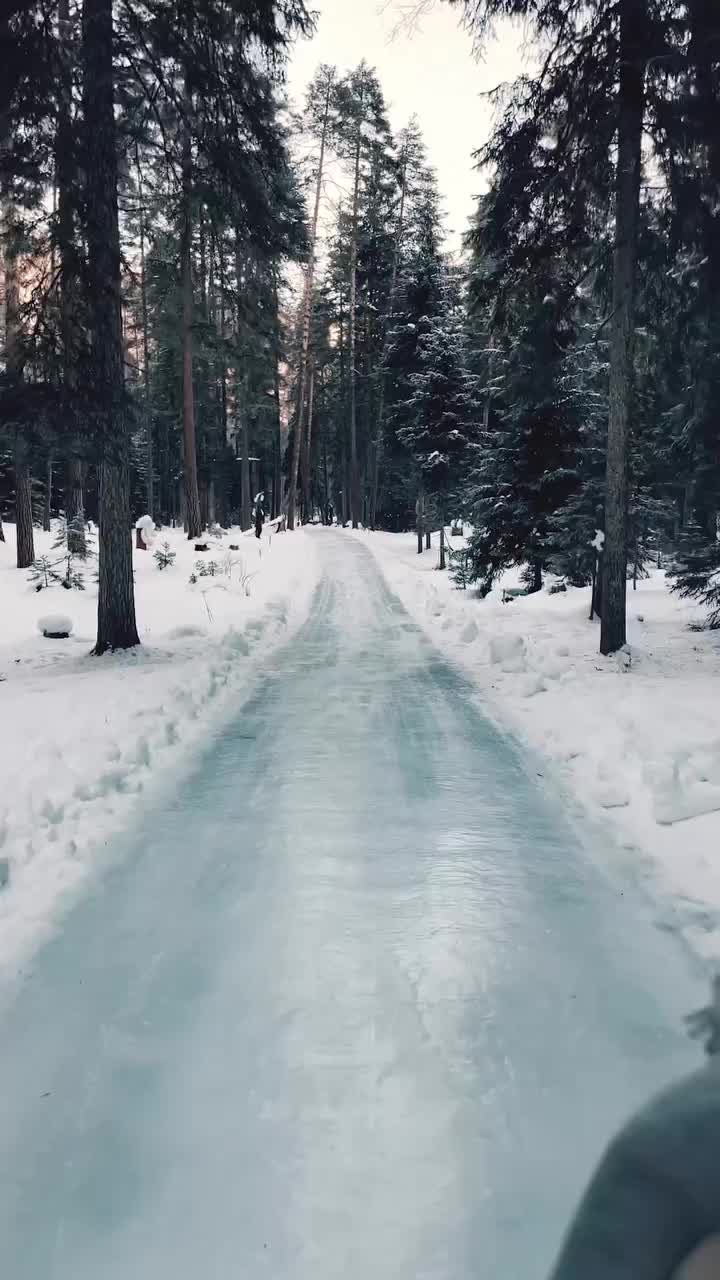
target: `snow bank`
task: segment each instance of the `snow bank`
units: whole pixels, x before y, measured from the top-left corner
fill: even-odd
[[[629,592],[628,648],[608,660],[598,654],[598,624],[588,622],[589,591],[572,589],[552,595],[547,591],[503,603],[502,590],[518,586],[518,574],[509,574],[484,601],[473,591],[456,590],[447,574],[438,572],[438,549],[417,556],[415,535],[357,533],[375,555],[390,586],[448,659],[470,676],[482,697],[484,710],[542,754],[577,811],[596,820],[606,856],[617,855],[646,878],[661,905],[661,924],[682,930],[699,954],[720,960],[720,738],[716,687],[720,672],[720,634],[689,629],[703,617],[695,607],[670,596],[660,571]]]
[[[242,552],[230,553],[229,544],[241,536],[230,530],[201,556],[179,531],[162,530],[160,536],[177,555],[173,565],[160,571],[151,555],[134,551],[137,614],[142,648],[100,659],[89,656],[95,636],[97,589],[93,560],[85,568],[86,590],[69,593],[58,585],[36,593],[25,572],[15,569],[14,526],[5,524],[6,543],[0,543],[0,794],[0,972],[11,973],[46,932],[101,855],[109,836],[124,825],[139,796],[189,759],[192,747],[223,717],[236,712],[269,651],[283,641],[306,616],[317,577],[312,541],[301,532],[242,540]],[[71,621],[51,609],[59,601],[72,604],[74,626],[71,638],[55,641],[37,633]],[[54,536],[36,532],[36,554],[48,553]],[[207,576],[197,576],[200,561]]]

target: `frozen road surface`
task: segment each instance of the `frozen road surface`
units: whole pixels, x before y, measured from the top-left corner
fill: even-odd
[[[116,851],[111,870],[96,879],[0,1014],[0,1277],[11,1280],[542,1280],[587,1173],[611,1129],[646,1093],[698,1060],[682,1036],[681,1016],[705,994],[677,941],[657,927],[638,890],[603,875],[529,762],[482,717],[468,689],[428,644],[384,585],[369,550],[338,531],[315,531],[323,572],[312,615],[290,646],[273,657],[253,696],[170,795],[147,805]]]

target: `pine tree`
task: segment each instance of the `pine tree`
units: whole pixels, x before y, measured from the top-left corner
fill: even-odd
[[[646,66],[654,55],[666,54],[665,13],[658,0],[623,0],[612,8],[595,0],[579,13],[571,0],[469,0],[464,7],[481,39],[494,19],[507,14],[531,17],[539,33],[553,41],[538,84],[544,99],[572,101],[572,114],[565,117],[569,135],[589,141],[611,116],[617,126],[617,155],[615,185],[615,232],[612,317],[610,323],[610,383],[605,508],[604,578],[601,652],[610,653],[625,644],[625,609],[627,546],[627,485],[634,364],[633,348],[642,133],[646,116]]]
[[[432,503],[443,526],[446,520],[448,504],[459,484],[463,464],[467,464],[468,454],[478,416],[475,381],[468,367],[467,346],[462,308],[451,284],[442,306],[434,315],[425,317],[421,321],[416,354],[417,368],[407,378],[412,392],[406,405],[406,424],[398,432],[398,438],[410,454],[417,474],[419,492]]]
[[[407,453],[402,441],[402,431],[413,425],[409,406],[414,390],[412,379],[419,366],[419,346],[424,324],[440,314],[446,301],[443,284],[446,274],[441,249],[442,231],[435,175],[429,167],[419,134],[413,131],[406,141],[404,175],[405,188],[404,227],[399,253],[392,308],[383,345],[383,465],[378,502],[382,522],[396,528],[406,526],[419,502],[418,484],[421,477],[417,469],[407,467]]]
[[[288,484],[287,524],[290,531],[294,528],[299,461],[305,433],[305,416],[309,382],[311,378],[310,363],[310,343],[319,217],[327,151],[336,127],[335,114],[337,108],[336,71],[334,67],[322,65],[308,89],[304,124],[316,142],[318,148],[308,262],[305,273],[302,303],[300,367],[296,418]],[[311,420],[308,415],[308,431]]]
[[[83,114],[86,162],[84,210],[88,250],[88,268],[92,314],[93,409],[102,443],[99,471],[99,570],[98,633],[94,652],[100,656],[109,649],[128,648],[139,643],[135,619],[130,510],[129,475],[127,455],[129,432],[128,409],[124,387],[120,282],[120,251],[117,194],[117,146],[113,76],[113,0],[83,0]]]
[[[349,460],[350,517],[354,528],[358,527],[362,515],[361,446],[359,431],[359,383],[360,371],[358,333],[360,323],[358,297],[358,269],[362,229],[361,212],[370,177],[378,174],[377,164],[380,154],[386,154],[390,141],[390,133],[382,91],[376,73],[363,62],[339,86],[338,105],[339,111],[338,132],[339,146],[351,169],[351,188],[348,223],[349,258],[348,322]]]

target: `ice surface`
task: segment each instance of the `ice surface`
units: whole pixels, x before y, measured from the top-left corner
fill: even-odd
[[[583,1182],[611,1130],[637,1102],[697,1059],[681,1033],[681,1014],[701,1004],[704,990],[675,939],[654,927],[649,909],[630,884],[605,879],[516,751],[477,711],[468,687],[430,645],[386,587],[367,549],[340,531],[315,531],[323,573],[310,617],[291,644],[273,654],[251,700],[167,800],[141,807],[110,872],[98,879],[27,973],[0,1019],[0,1275],[15,1280],[236,1280],[542,1280]]]
[[[212,594],[210,611],[188,581],[198,556],[180,528],[162,531],[177,558],[171,570],[160,573],[151,556],[133,548],[136,610],[142,648],[96,658],[89,655],[96,633],[98,586],[91,574],[83,591],[70,594],[57,584],[40,593],[43,613],[64,615],[71,604],[73,635],[57,643],[37,634],[38,594],[15,565],[14,526],[5,524],[6,542],[0,544],[0,682],[3,732],[0,736],[0,850],[9,863],[9,883],[0,895],[0,975],[10,974],[25,963],[97,862],[113,856],[109,838],[124,827],[141,791],[150,794],[166,774],[174,777],[219,721],[231,716],[272,650],[305,620],[318,579],[312,538],[299,531],[295,537],[253,538],[245,545],[244,565],[253,576],[253,596],[248,599],[234,566],[229,590]],[[35,531],[37,554],[50,551],[56,532]],[[224,561],[235,532],[228,531],[216,554]]]
[[[372,551],[387,582],[422,629],[442,648],[443,655],[470,680],[484,709],[537,752],[540,766],[563,787],[567,804],[583,811],[585,821],[603,831],[596,850],[603,865],[623,863],[631,877],[638,875],[657,898],[660,912],[715,969],[720,965],[720,809],[720,756],[716,704],[720,633],[696,630],[706,614],[695,602],[682,601],[669,592],[663,571],[653,569],[628,596],[628,648],[610,659],[599,656],[599,623],[589,621],[589,588],[569,588],[553,595],[551,577],[543,591],[515,599],[511,609],[502,603],[504,592],[520,585],[522,566],[507,571],[483,600],[474,590],[457,591],[448,575],[439,573],[437,553],[417,555],[415,534],[354,533]],[[477,643],[465,644],[462,637],[471,622],[479,628]],[[440,620],[436,617],[438,598],[445,603]],[[715,922],[698,929],[697,919]]]

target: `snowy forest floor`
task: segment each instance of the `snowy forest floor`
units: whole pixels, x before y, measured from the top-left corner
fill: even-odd
[[[518,574],[509,574],[484,601],[473,591],[457,590],[447,573],[438,572],[438,534],[431,550],[418,557],[415,534],[358,533],[378,559],[389,586],[450,662],[460,667],[478,688],[484,711],[538,752],[538,771],[547,769],[560,784],[570,806],[597,831],[596,844],[646,882],[657,899],[665,928],[680,929],[694,950],[710,962],[720,960],[720,739],[716,688],[720,658],[720,632],[694,631],[692,625],[702,623],[702,611],[668,594],[663,572],[655,571],[628,594],[628,651],[608,660],[598,655],[599,625],[588,620],[589,590],[577,589],[550,596],[548,591],[502,603],[502,588],[518,585]]]
[[[142,648],[127,653],[92,658],[97,608],[96,559],[84,565],[85,591],[67,591],[57,584],[37,592],[26,573],[15,568],[14,526],[5,524],[6,542],[0,545],[0,970],[9,975],[44,937],[57,912],[77,890],[113,832],[124,825],[141,791],[165,777],[176,777],[214,725],[236,711],[267,654],[305,618],[317,577],[311,539],[266,533],[261,541],[232,529],[221,539],[208,538],[209,551],[200,555],[178,529],[158,533],[155,548],[167,541],[177,556],[173,566],[159,571],[151,551],[135,551],[136,609]],[[38,620],[54,613],[68,616],[74,625],[70,640],[47,639],[38,633]],[[55,535],[36,532],[35,555],[56,559],[61,552],[51,550]],[[219,574],[189,583],[197,561],[214,562]]]

